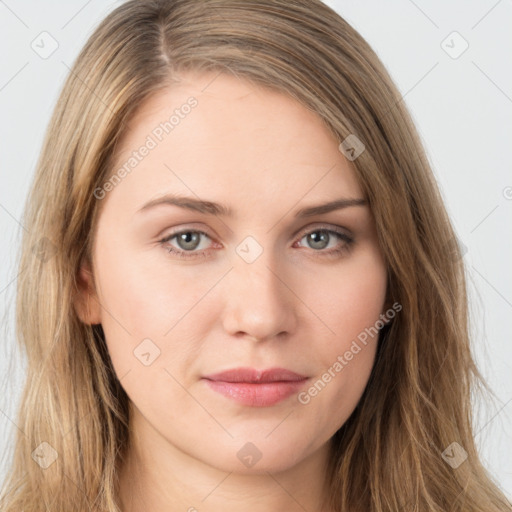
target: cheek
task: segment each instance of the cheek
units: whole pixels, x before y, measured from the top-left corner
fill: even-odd
[[[98,256],[102,263],[99,271],[101,286],[102,300],[116,318],[125,325],[128,330],[139,330],[144,327],[153,326],[156,330],[171,321],[180,308],[181,302],[176,300],[178,289],[181,300],[184,290],[191,290],[175,276],[167,275],[163,267],[154,264],[153,259],[127,252],[123,255],[108,251],[106,246],[104,252]]]
[[[386,294],[387,275],[384,263],[377,249],[370,247],[355,256],[346,260],[335,269],[327,269],[316,275],[313,284],[309,282],[307,296],[311,307],[325,324],[330,328],[332,344],[327,345],[334,349],[341,350],[362,332],[375,324],[383,310]]]
[[[158,248],[152,248],[149,255],[141,250],[138,254],[128,247],[122,250],[120,245],[106,243],[98,244],[97,259],[97,282],[101,284],[98,295],[102,306],[102,323],[111,357],[118,374],[122,375],[131,370],[140,371],[144,360],[154,360],[150,367],[163,369],[178,361],[191,358],[198,349],[192,341],[199,337],[197,331],[208,329],[208,317],[204,315],[204,309],[196,307],[218,278],[218,273],[212,272],[199,280],[192,266],[176,268],[166,261],[165,251]],[[202,311],[199,323],[197,316]]]
[[[314,290],[307,298],[320,314],[321,319],[334,333],[315,344],[315,357],[317,361],[317,373],[310,386],[302,395],[299,401],[314,414],[327,433],[331,435],[345,422],[356,406],[363,392],[369,378],[375,357],[379,334],[380,318],[385,302],[387,276],[384,263],[377,250],[372,248],[339,266],[336,272],[329,270],[329,279],[322,280],[321,274],[316,276],[316,283],[327,283],[309,290]]]

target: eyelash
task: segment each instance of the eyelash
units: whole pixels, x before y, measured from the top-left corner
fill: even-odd
[[[302,233],[298,241],[310,234],[320,232],[325,232],[330,235],[334,235],[341,239],[344,243],[338,248],[327,250],[312,250],[319,253],[321,257],[333,257],[340,256],[351,249],[354,242],[354,239],[343,232],[331,228],[321,227],[316,228]],[[166,244],[179,235],[186,233],[198,233],[209,238],[211,237],[206,232],[201,230],[185,229],[171,234],[158,241],[162,246],[170,255],[174,255],[184,259],[204,258],[209,257],[208,250],[196,251],[198,252],[180,250]]]

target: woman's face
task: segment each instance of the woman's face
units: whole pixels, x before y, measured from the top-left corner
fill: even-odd
[[[89,301],[89,314],[81,313],[82,320],[102,324],[115,371],[131,401],[133,425],[147,450],[184,454],[226,471],[249,472],[285,470],[328,447],[327,442],[352,413],[367,383],[375,357],[377,338],[367,335],[384,311],[386,272],[373,220],[350,164],[319,117],[286,95],[257,87],[228,75],[188,73],[178,83],[149,100],[132,120],[117,156],[115,177],[94,192],[102,208],[95,236],[92,270],[96,281],[95,300]],[[339,201],[355,200],[335,209],[317,207]],[[214,374],[241,368],[254,370],[246,373]],[[262,372],[276,367],[295,373]]]

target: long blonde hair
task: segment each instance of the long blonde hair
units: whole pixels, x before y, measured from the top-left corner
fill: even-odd
[[[96,510],[118,512],[117,473],[129,443],[128,398],[113,370],[101,327],[82,324],[73,306],[78,290],[77,272],[83,260],[91,257],[91,244],[100,204],[93,192],[111,174],[116,148],[136,108],[158,90],[171,86],[174,74],[189,69],[228,73],[290,95],[321,117],[339,143],[354,134],[366,150],[352,163],[373,213],[389,274],[388,299],[402,304],[402,311],[381,334],[375,364],[365,392],[351,417],[335,435],[329,469],[330,507],[337,511],[436,511],[493,512],[511,510],[510,504],[481,464],[474,444],[471,392],[486,387],[470,352],[465,274],[460,251],[419,138],[397,88],[372,49],[346,21],[319,0],[130,0],[110,13],[91,36],[72,68],[52,116],[22,221],[29,227],[22,240],[16,307],[16,334],[27,358],[27,378],[16,423],[22,432],[17,432],[12,465],[0,501],[1,512],[72,511]],[[467,452],[467,459],[455,468],[441,454],[455,442]],[[55,461],[45,469],[35,462],[39,451]]]

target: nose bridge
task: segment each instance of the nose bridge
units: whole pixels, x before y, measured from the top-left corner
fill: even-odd
[[[233,270],[230,272],[223,320],[226,331],[233,335],[242,333],[255,339],[260,340],[276,336],[281,333],[291,333],[295,328],[296,321],[293,295],[287,285],[283,265],[276,264],[279,260],[271,248],[263,248],[253,237],[248,237],[237,246],[233,259]]]

